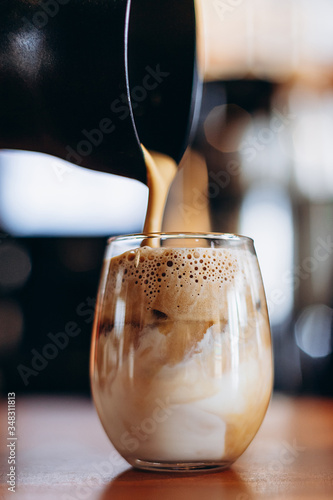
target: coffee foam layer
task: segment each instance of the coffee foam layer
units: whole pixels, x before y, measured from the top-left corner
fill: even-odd
[[[228,286],[238,279],[244,279],[236,258],[229,251],[222,249],[199,248],[171,249],[143,247],[126,253],[118,257],[112,257],[107,283],[106,299],[111,301],[115,291],[119,290],[119,297],[126,299],[126,322],[142,323],[143,316],[156,320],[168,320],[179,319],[209,321],[217,321],[225,305],[225,294]],[[219,306],[216,310],[216,299],[212,308],[212,299],[217,293],[220,297]],[[113,315],[112,306],[104,309],[106,314],[110,311]]]

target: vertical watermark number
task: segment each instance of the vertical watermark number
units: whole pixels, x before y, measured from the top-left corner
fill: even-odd
[[[8,458],[7,463],[8,461],[9,470],[7,476],[8,491],[15,493],[16,489],[16,445],[17,441],[16,432],[16,406],[15,393],[8,393],[8,433],[7,440]]]

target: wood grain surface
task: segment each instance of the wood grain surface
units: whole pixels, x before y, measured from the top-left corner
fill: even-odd
[[[125,462],[112,447],[104,433],[93,406],[89,400],[72,397],[17,397],[16,415],[17,419],[17,484],[15,494],[8,492],[6,483],[9,470],[7,440],[7,400],[1,402],[0,460],[0,471],[1,475],[0,498],[20,500],[169,500],[254,500],[258,499],[317,500],[333,498],[333,400],[294,398],[275,396],[269,408],[264,424],[244,455],[228,471],[200,473],[156,473],[136,471]]]

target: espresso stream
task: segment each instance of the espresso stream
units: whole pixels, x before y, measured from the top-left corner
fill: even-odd
[[[145,234],[155,232],[160,232],[162,227],[163,216],[167,198],[168,192],[177,172],[177,164],[173,159],[165,155],[153,152],[149,152],[142,146],[144,154],[147,172],[147,177],[149,192],[149,196],[147,212],[143,231]]]

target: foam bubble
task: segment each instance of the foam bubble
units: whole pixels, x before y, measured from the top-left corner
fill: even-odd
[[[131,274],[135,269],[137,273],[146,273],[161,280],[164,283],[173,279],[175,273],[181,269],[182,273],[178,277],[183,277],[187,284],[201,277],[210,281],[215,279],[221,281],[220,286],[223,286],[223,281],[232,282],[238,270],[237,258],[232,255],[229,251],[224,250],[198,249],[194,250],[188,249],[177,249],[177,253],[149,247],[143,247],[129,252],[124,256],[112,258],[112,265],[117,273],[120,267],[123,267],[123,274]],[[139,281],[137,285],[142,285],[143,281]],[[177,287],[177,281],[173,284]]]
[[[149,316],[149,312],[155,310],[160,311],[163,316],[173,321],[178,320],[189,320],[216,321],[226,313],[227,288],[231,286],[236,278],[245,281],[244,276],[241,272],[236,252],[231,252],[225,249],[193,248],[175,249],[153,248],[146,246],[132,250],[112,259],[109,266],[109,272],[106,288],[106,297],[109,297],[109,303],[104,310],[104,317],[111,319],[114,312],[115,301],[121,298],[126,302],[126,322],[145,323],[156,320],[155,316]],[[119,279],[121,275],[122,288],[116,298],[114,292]]]

